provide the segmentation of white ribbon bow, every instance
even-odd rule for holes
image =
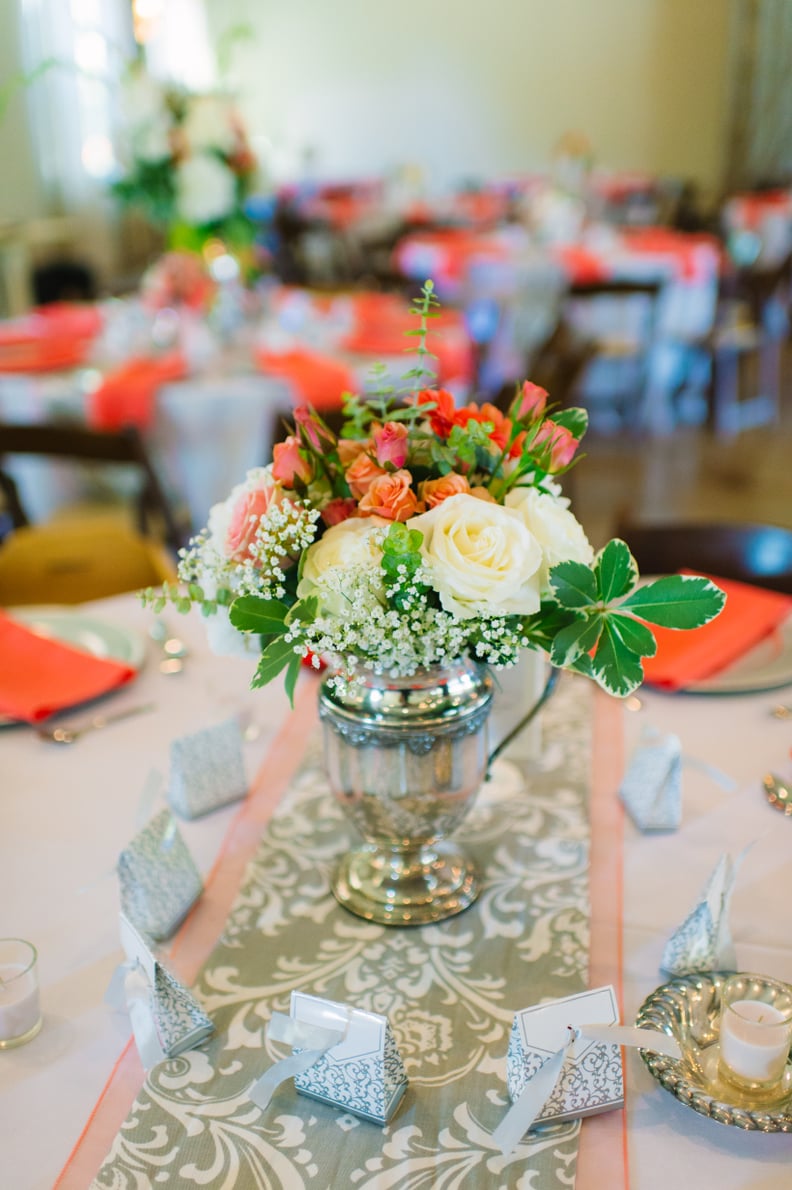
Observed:
[[[267,1028],[268,1039],[298,1047],[301,1052],[279,1060],[251,1085],[249,1092],[250,1099],[263,1111],[268,1106],[275,1091],[283,1082],[300,1074],[309,1069],[330,1049],[344,1040],[348,1027],[348,1022],[344,1029],[332,1029],[299,1021],[287,1015],[274,1012]]]
[[[599,1024],[590,1024],[575,1028],[568,1026],[569,1034],[563,1046],[552,1054],[526,1083],[524,1088],[492,1135],[492,1139],[504,1155],[510,1154],[533,1124],[544,1105],[551,1096],[561,1074],[568,1049],[581,1037],[595,1041],[648,1049],[678,1060],[682,1057],[678,1043],[670,1035],[654,1030],[626,1026]]]

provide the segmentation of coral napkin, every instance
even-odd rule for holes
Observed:
[[[93,340],[102,329],[102,315],[94,306],[59,303],[41,308],[24,317],[0,322],[0,372],[38,372],[71,368],[83,363],[90,351]]]
[[[0,713],[13,718],[36,723],[59,711],[105,694],[130,681],[137,671],[128,665],[96,657],[71,646],[40,636],[0,611]]]
[[[653,628],[658,647],[656,656],[645,659],[643,666],[646,682],[670,690],[683,689],[693,682],[704,679],[718,672],[737,659],[774,630],[792,611],[792,597],[739,582],[709,576],[728,596],[722,613],[707,625],[688,631]]]
[[[167,355],[155,357],[137,357],[129,360],[115,371],[108,374],[98,388],[90,395],[88,405],[88,420],[93,428],[103,430],[116,430],[129,425],[134,425],[141,429],[148,429],[153,419],[157,392],[164,383],[183,378],[188,371],[185,359],[178,351]]]
[[[355,392],[356,384],[354,374],[345,364],[333,358],[298,348],[282,352],[270,351],[260,348],[255,351],[256,364],[265,372],[283,377],[293,385],[299,403],[306,402],[317,409],[341,408],[343,392]]]

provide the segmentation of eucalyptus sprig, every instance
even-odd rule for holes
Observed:
[[[409,312],[419,319],[419,326],[405,332],[405,335],[417,338],[417,346],[405,349],[414,351],[417,356],[416,364],[402,378],[409,382],[406,389],[415,394],[435,380],[435,370],[425,365],[425,360],[438,358],[426,346],[427,337],[429,332],[428,320],[439,316],[439,301],[434,292],[434,286],[432,280],[426,280],[421,289],[421,297],[414,299]]]

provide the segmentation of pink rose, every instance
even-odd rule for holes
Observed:
[[[294,414],[295,423],[299,434],[300,432],[315,451],[322,453],[324,448],[334,442],[335,437],[332,432],[310,406],[302,405],[295,409]]]
[[[243,562],[250,556],[250,548],[254,542],[262,518],[272,504],[282,502],[282,494],[277,487],[271,486],[250,491],[245,491],[237,502],[232,511],[226,536],[225,547],[228,557],[234,561]]]
[[[375,427],[373,434],[377,461],[382,467],[390,463],[398,470],[403,466],[407,458],[408,448],[408,427],[402,423],[390,421],[381,426]]]
[[[272,474],[274,478],[285,486],[291,488],[295,486],[295,481],[304,484],[309,482],[313,474],[310,462],[303,457],[300,448],[300,438],[290,435],[284,442],[275,444],[273,448],[273,457]]]
[[[401,470],[392,474],[386,473],[374,479],[360,503],[359,510],[363,515],[377,515],[391,521],[405,521],[424,509],[417,499],[411,487],[412,477],[409,471]]]
[[[544,413],[548,398],[548,391],[529,381],[525,381],[522,386],[521,392],[518,396],[513,415],[520,420],[537,421]]]
[[[469,483],[466,477],[453,472],[439,478],[425,481],[421,486],[421,495],[428,508],[433,508],[451,496],[465,493],[469,494],[471,490]]]
[[[356,500],[352,498],[334,498],[321,511],[322,519],[328,527],[338,524],[352,517],[356,514],[358,506]]]
[[[384,470],[366,454],[360,453],[344,474],[353,497],[359,499],[365,495],[374,480],[386,474]]]
[[[532,452],[536,454],[536,447],[542,447],[548,456],[548,462],[544,464],[547,471],[553,473],[563,469],[572,461],[579,445],[579,440],[575,438],[567,428],[557,424],[548,418],[540,428],[533,441]]]

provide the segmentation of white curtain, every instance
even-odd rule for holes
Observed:
[[[751,186],[761,182],[792,180],[792,85],[789,80],[792,67],[792,0],[732,0],[734,17],[733,28],[734,62],[733,110],[729,164],[729,183],[734,188]]]

